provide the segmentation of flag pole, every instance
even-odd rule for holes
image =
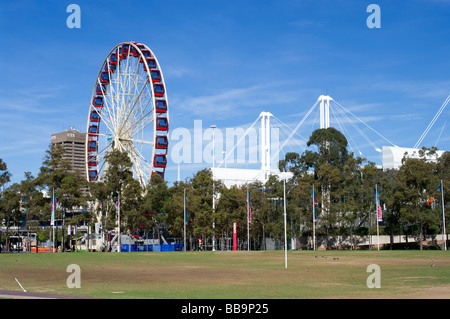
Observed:
[[[315,209],[315,199],[314,188],[314,184],[313,186],[313,250],[316,250],[315,229],[315,223],[316,219],[315,212],[316,214]]]
[[[444,250],[447,250],[446,239],[446,234],[445,217],[445,211],[444,206],[445,208],[444,201],[444,190],[443,181],[441,178],[441,203],[442,211],[443,223],[443,227],[444,245]]]
[[[250,249],[250,245],[249,228],[249,216],[250,218],[249,213],[249,193],[248,184],[247,187],[247,233],[248,241],[247,248],[248,252]]]
[[[376,190],[375,194],[376,202],[375,208],[376,206],[376,212],[377,228],[377,248],[379,251],[380,246],[379,239],[379,228],[378,207],[378,200],[377,195],[378,197],[377,183],[376,185]]]
[[[187,224],[186,215],[186,189],[184,189],[184,219],[183,217],[184,223],[184,235],[183,250],[186,251],[186,222]]]
[[[117,209],[118,219],[118,252],[121,252],[121,227],[120,210],[120,192],[118,192],[118,197],[116,211]],[[131,247],[130,250],[131,252]]]
[[[283,186],[284,193],[284,230],[284,236],[285,254],[285,268],[287,268],[287,240],[286,223],[286,188],[285,183],[286,185],[286,179],[283,180],[284,184],[283,183],[284,187]]]
[[[52,242],[52,252],[55,252],[55,215],[56,206],[55,199],[54,190],[53,188],[52,195],[52,209],[51,222],[53,239]]]

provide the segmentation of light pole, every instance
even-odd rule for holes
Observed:
[[[213,131],[213,148],[212,152],[213,158],[212,160],[213,164],[212,176],[213,182],[213,189],[212,200],[213,220],[213,226],[212,224],[213,230],[212,247],[212,251],[215,251],[215,221],[214,217],[215,209],[215,189],[214,180],[215,160],[215,131],[216,125],[211,125],[211,127]]]
[[[279,175],[279,176],[282,180],[283,178],[283,188],[284,214],[284,236],[285,256],[285,268],[287,268],[287,240],[286,217],[286,179],[288,179],[290,177],[288,173],[284,172]]]
[[[285,268],[287,268],[287,238],[286,221],[286,179],[283,180],[284,196],[284,232],[285,250]]]

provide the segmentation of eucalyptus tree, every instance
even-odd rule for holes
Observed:
[[[11,174],[7,169],[7,165],[0,157],[0,188],[1,188],[7,183],[10,181]]]
[[[186,229],[186,237],[191,244],[189,246],[192,250],[192,238],[193,234],[192,232],[193,220],[196,212],[191,209],[191,202],[193,197],[192,186],[189,182],[180,181],[175,183],[172,187],[168,187],[164,195],[165,201],[164,199],[162,211],[164,211],[166,215],[167,229],[171,235],[181,238],[184,237],[184,229]],[[145,214],[152,214],[152,211],[148,212],[146,207]],[[184,216],[185,208],[185,202],[186,204],[186,216]]]
[[[438,173],[439,177],[442,182],[442,187],[441,191],[443,192],[444,200],[444,211],[445,215],[446,229],[447,229],[450,222],[450,181],[450,152],[447,151],[441,155],[438,161]],[[441,193],[436,193],[436,198],[439,198],[438,202],[442,205],[442,198]],[[448,238],[448,229],[446,232]],[[442,228],[444,226],[441,221]]]
[[[101,180],[95,183],[90,183],[91,192],[93,199],[96,199],[97,215],[96,219],[102,223],[106,229],[111,229],[118,223],[117,204],[120,204],[120,222],[124,229],[131,231],[136,230],[143,222],[141,207],[143,200],[144,190],[133,176],[132,171],[132,163],[128,153],[113,149],[104,157],[106,165]]]
[[[420,250],[423,246],[424,232],[429,225],[435,224],[439,223],[439,217],[438,210],[428,204],[429,199],[436,194],[436,188],[440,182],[436,163],[427,159],[435,150],[431,150],[424,148],[419,151],[419,158],[403,157],[402,164],[397,174],[397,186],[400,192],[396,195],[399,202],[401,219],[403,223],[407,223],[414,224],[418,226]]]
[[[353,160],[353,154],[349,154],[347,148],[348,142],[344,135],[336,129],[331,127],[326,129],[319,129],[314,131],[307,142],[307,146],[312,146],[316,148],[316,152],[307,152],[301,157],[304,159],[306,166],[312,170],[316,181],[319,185],[317,194],[321,196],[317,200],[320,205],[321,224],[325,229],[327,237],[332,230],[339,226],[342,220],[343,208],[341,204],[345,191],[345,185],[344,180],[350,178],[358,178],[357,170],[354,167],[363,161],[361,159]],[[355,216],[351,216],[350,221],[354,220]]]
[[[49,148],[46,152],[43,163],[37,176],[34,181],[37,188],[41,191],[47,193],[47,202],[45,206],[41,206],[41,209],[45,211],[44,220],[50,220],[51,210],[51,198],[54,194],[58,204],[55,210],[55,218],[62,220],[62,236],[63,246],[65,245],[64,232],[65,225],[73,216],[74,209],[87,206],[87,200],[85,192],[87,183],[81,175],[79,171],[73,171],[70,162],[64,158],[65,149],[59,144],[50,144]],[[70,215],[67,213],[73,213]]]
[[[19,190],[19,184],[15,183],[3,190],[1,195],[0,206],[0,220],[4,221],[4,224],[6,228],[6,251],[10,251],[10,229],[14,226],[18,227],[20,225],[23,218],[23,214],[20,207],[21,201],[21,196]]]
[[[238,224],[237,231],[237,236],[240,238],[247,238],[247,218],[246,220],[247,213],[246,206],[247,208],[246,199],[246,186],[242,187],[232,186],[229,188],[223,187],[220,192],[220,198],[218,201],[216,208],[216,218],[215,223],[216,231],[216,235],[219,235],[222,239],[231,237],[234,222]]]
[[[213,212],[213,198],[219,188],[219,183],[213,181],[211,169],[204,169],[199,171],[191,178],[190,182],[192,185],[192,200],[190,200],[190,208],[195,212],[195,216],[193,216],[192,228],[192,232],[194,236],[206,238],[211,237],[215,234],[215,229],[213,229],[213,224],[215,221],[215,216],[218,212]]]
[[[39,233],[39,220],[41,216],[43,208],[46,204],[46,200],[42,192],[40,192],[36,186],[35,179],[31,172],[25,172],[24,177],[25,179],[20,182],[19,187],[19,191],[21,195],[21,208],[24,212],[25,222],[25,226],[28,232],[27,240],[28,244],[27,248],[31,248],[30,238],[29,234],[32,232]],[[38,240],[38,235],[35,239]]]

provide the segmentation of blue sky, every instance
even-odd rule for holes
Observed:
[[[182,127],[192,130],[195,120],[201,120],[204,128],[214,123],[218,128],[248,127],[262,111],[268,111],[293,129],[321,94],[329,95],[396,145],[406,147],[413,146],[450,93],[450,0],[369,1],[357,0],[351,1],[327,0],[303,1],[231,0],[101,1],[63,0],[29,1],[16,0],[0,2],[0,68],[2,75],[0,90],[0,156],[6,163],[14,181],[21,181],[26,170],[37,176],[52,134],[72,127],[85,131],[91,95],[98,71],[108,52],[117,44],[124,41],[134,41],[147,44],[157,56],[165,77],[169,100],[171,129]],[[450,131],[446,123],[450,113],[450,106],[444,112],[423,142],[426,146],[433,146],[441,132],[438,148],[450,150]],[[73,2],[81,7],[81,29],[68,29],[66,7]],[[381,29],[368,29],[366,7],[372,3],[379,4],[381,11]],[[195,171],[210,164],[182,165],[181,179],[191,177]],[[166,178],[170,183],[177,179],[177,165],[169,161]],[[303,136],[309,137],[307,127]]]

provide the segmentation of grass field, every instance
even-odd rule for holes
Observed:
[[[387,299],[410,298],[441,298],[450,299],[450,252],[446,251],[288,251],[288,267],[285,268],[283,251],[250,252],[217,252],[90,253],[83,252],[67,253],[0,254],[0,290],[22,291],[15,279],[29,292],[71,295],[105,298],[199,299],[300,299],[323,298],[383,298]],[[67,272],[67,267],[71,264],[77,264],[81,270],[81,288],[68,288],[66,282],[71,273]],[[367,265],[376,264],[380,266],[381,288],[368,288],[366,282],[371,273],[367,272]]]

